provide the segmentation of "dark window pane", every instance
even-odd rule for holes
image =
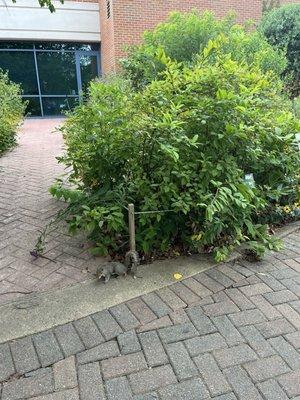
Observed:
[[[97,43],[93,44],[83,43],[75,43],[69,42],[65,43],[61,42],[54,43],[56,42],[42,42],[38,43],[34,43],[37,50],[64,50],[73,51],[77,50],[88,51],[94,50],[92,51],[98,51],[99,49],[99,44]]]
[[[34,95],[38,94],[38,90],[33,52],[29,52],[15,51],[12,52],[8,51],[0,51],[0,68],[5,71],[8,71],[9,78],[14,82],[21,84],[24,94]]]
[[[80,58],[80,67],[81,71],[82,89],[85,93],[91,80],[95,79],[98,75],[98,67],[97,56],[93,56],[83,55]]]
[[[41,116],[40,101],[38,97],[30,97],[28,98],[24,97],[24,101],[25,99],[28,103],[26,110],[26,114],[29,116]]]
[[[8,42],[0,41],[0,49],[33,49],[33,43],[31,42],[20,42],[16,41],[12,42]]]
[[[55,95],[71,95],[78,94],[78,89],[76,73],[75,53],[42,52],[37,54],[37,58],[41,92],[44,95],[48,94]]]
[[[78,98],[53,97],[45,97],[42,99],[43,105],[44,116],[57,115],[61,115],[70,110],[74,108],[78,103],[79,102]]]

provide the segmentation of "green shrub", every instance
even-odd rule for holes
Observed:
[[[190,68],[169,59],[162,52],[160,62],[166,67],[162,76],[138,92],[133,92],[127,82],[119,79],[109,82],[95,82],[91,84],[89,101],[75,110],[62,128],[67,150],[61,162],[73,169],[68,182],[77,189],[68,189],[59,181],[51,190],[52,194],[69,202],[69,231],[85,230],[96,243],[94,253],[123,252],[128,242],[127,217],[126,205],[134,202],[137,211],[170,210],[166,213],[140,214],[136,221],[138,249],[149,255],[165,253],[175,250],[181,252],[214,248],[216,259],[223,260],[235,245],[246,242],[260,254],[267,247],[274,248],[278,244],[269,236],[267,225],[260,224],[260,216],[268,207],[295,202],[299,194],[296,189],[299,179],[299,154],[294,142],[300,124],[293,114],[290,103],[281,96],[281,83],[273,72],[263,74],[258,67],[234,60],[220,51],[227,40],[222,36],[208,45]],[[255,186],[245,179],[245,174],[254,174]]]
[[[271,70],[280,75],[286,66],[286,61],[284,56],[270,46],[264,37],[260,33],[253,31],[252,27],[246,28],[236,24],[233,16],[228,16],[223,19],[216,19],[211,12],[207,12],[201,15],[196,12],[184,14],[176,12],[171,14],[167,21],[160,24],[152,31],[145,32],[143,36],[143,41],[141,45],[129,49],[128,57],[121,62],[126,76],[132,81],[134,87],[139,88],[144,86],[159,76],[160,72],[166,67],[162,64],[159,55],[162,49],[168,57],[175,61],[183,62],[186,65],[191,65],[196,61],[198,53],[199,55],[207,45],[209,41],[217,38],[221,33],[229,39],[222,44],[222,51],[226,54],[231,54],[232,59],[240,62],[245,61],[250,65],[255,64],[259,65],[264,72]]]
[[[292,5],[287,5],[274,9],[265,15],[260,25],[260,30],[265,36],[271,45],[285,53],[288,61],[288,64],[284,72],[284,77],[287,82],[287,87],[292,97],[297,97],[300,93],[300,4],[290,4]]]
[[[22,101],[20,87],[9,80],[6,74],[5,74],[0,71],[0,155],[5,151],[9,149],[15,145],[16,141],[16,134],[18,126],[22,119],[25,109],[25,105]]]

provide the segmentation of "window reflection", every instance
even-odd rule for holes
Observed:
[[[98,76],[98,68],[97,57],[95,56],[88,56],[84,55],[80,57],[80,67],[81,73],[82,89],[84,93],[87,91],[90,81],[94,79]]]
[[[8,72],[8,76],[12,81],[20,84],[24,93],[24,94],[37,95],[38,93],[38,89],[35,66],[34,57],[34,52],[11,51],[0,51],[0,68],[3,70]]]
[[[76,66],[74,53],[58,52],[42,52],[37,54],[37,59],[41,91],[42,95],[48,94],[71,95],[78,94],[78,87],[76,73]]]
[[[79,103],[79,99],[78,98],[70,97],[43,97],[42,101],[43,105],[44,115],[47,116],[61,115],[74,108]]]
[[[8,42],[0,41],[0,69],[7,71],[10,79],[15,82],[21,85],[24,99],[28,100],[27,112],[29,116],[52,115],[60,115],[73,108],[79,103],[79,91],[83,90],[86,93],[90,81],[98,76],[99,66],[99,59],[98,54],[99,48],[99,44],[83,43],[66,43],[44,42],[35,43],[31,42]]]

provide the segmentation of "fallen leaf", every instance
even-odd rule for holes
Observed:
[[[178,280],[182,279],[183,276],[179,273],[174,273],[174,275],[173,275],[176,280]]]

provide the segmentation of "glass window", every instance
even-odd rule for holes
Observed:
[[[28,103],[26,110],[26,114],[29,116],[41,116],[40,100],[39,97],[25,97],[25,96],[23,97]]]
[[[36,74],[34,58],[34,53],[29,51],[30,52],[14,51],[0,51],[0,68],[5,71],[8,71],[9,78],[14,82],[21,84],[22,89],[24,94],[37,95],[38,91],[37,79]]]
[[[73,95],[78,94],[78,87],[76,73],[76,65],[74,53],[62,52],[37,52],[37,59],[40,83],[41,93],[43,95],[49,94],[54,95]]]
[[[33,43],[31,42],[17,42],[19,41],[13,42],[8,42],[0,41],[0,49],[33,49]]]
[[[78,50],[83,51],[98,51],[99,49],[99,44],[97,43],[90,43],[92,44],[86,43],[77,43],[49,42],[41,42],[39,43],[35,43],[35,46],[37,50],[55,50],[59,51],[63,50],[74,51]]]
[[[83,92],[86,92],[89,84],[91,80],[95,79],[98,75],[98,63],[97,56],[82,55],[81,57],[80,55],[80,68],[81,74],[82,88]]]
[[[42,101],[44,114],[46,116],[51,116],[64,114],[65,112],[69,111],[75,107],[79,103],[79,99],[76,97],[43,97]]]

